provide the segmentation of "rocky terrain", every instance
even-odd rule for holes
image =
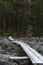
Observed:
[[[7,39],[9,38],[6,38],[0,37],[0,64],[3,65],[28,65],[30,62],[30,65],[32,65],[30,61],[29,60],[31,59],[23,60],[10,60],[9,57],[14,56],[27,56],[21,47],[15,44],[14,44],[9,40]],[[41,39],[33,37],[31,38],[22,38],[18,39],[18,40],[26,42],[26,43],[36,50],[42,55],[43,55],[43,38],[39,38]]]
[[[6,38],[1,37],[0,40],[0,64],[3,65],[19,65],[17,64],[21,65],[25,65],[29,64],[29,60],[28,59],[26,60],[10,60],[9,57],[11,57],[14,56],[12,57],[17,56],[22,56],[20,57],[24,56],[27,56],[20,46],[19,46],[15,44],[11,43],[11,41]]]

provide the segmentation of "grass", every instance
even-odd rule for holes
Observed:
[[[37,65],[39,64],[35,64],[33,65]]]

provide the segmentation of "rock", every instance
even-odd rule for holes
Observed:
[[[38,50],[43,56],[43,46],[40,46]]]

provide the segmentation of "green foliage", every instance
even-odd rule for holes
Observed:
[[[33,65],[37,65],[39,64],[35,64]]]
[[[12,34],[15,32],[16,33],[17,32],[19,34],[19,33],[23,33],[24,35],[31,35],[32,36],[33,35],[33,36],[42,36],[43,35],[43,1],[41,0],[41,3],[40,0],[30,0],[30,1],[29,0],[0,0],[0,13],[3,12],[4,15],[6,20],[6,23],[8,25],[8,22],[7,21],[9,21],[10,23],[9,23],[9,26],[8,26],[9,28],[7,28],[7,32],[9,33],[10,32]],[[7,14],[5,15],[6,12],[8,13],[11,14],[11,13],[15,15],[10,18],[11,15],[7,17],[7,16],[6,16]],[[0,33],[2,31],[2,29],[0,29]],[[3,16],[2,16],[2,20],[3,20]],[[13,29],[12,29],[12,25],[13,25]],[[28,11],[29,13],[26,12]],[[0,14],[0,16],[2,15]],[[7,18],[9,19],[7,20]],[[20,10],[21,10],[21,13]],[[11,24],[11,26],[10,25]],[[31,29],[33,29],[31,30]],[[32,31],[32,30],[34,30]],[[26,9],[27,9],[27,10]],[[30,12],[29,11],[30,11]],[[0,19],[1,19],[1,18]],[[1,20],[0,20],[1,21]],[[3,21],[2,21],[3,22]],[[1,24],[0,25],[1,25]],[[11,28],[10,27],[11,27]],[[10,29],[9,28],[10,28]],[[22,35],[22,34],[21,35]]]
[[[33,29],[31,25],[28,25],[27,29],[27,33],[29,37],[32,37],[33,34],[32,29]]]
[[[15,16],[16,20],[17,26],[16,28],[16,31],[20,33],[24,33],[24,35],[26,35],[27,29],[27,27],[30,22],[29,17],[29,13],[26,12],[29,10],[29,1],[27,0],[16,0],[18,1],[14,1],[16,2],[15,5],[16,6],[17,6],[16,8],[15,6],[16,12],[15,14],[16,18]],[[18,12],[18,8],[22,11],[20,12]]]
[[[5,0],[4,1],[2,0],[0,2],[0,11],[3,12],[9,12],[9,13],[13,11],[13,6],[11,1]]]
[[[32,23],[34,24],[32,25],[34,30],[33,31],[34,31],[34,35],[36,35],[36,36],[41,36],[41,33],[43,33],[43,28],[42,28],[43,27],[43,7],[42,6],[43,6],[42,2],[43,3],[43,1],[42,0],[40,1],[40,0],[33,0],[31,1],[32,2],[31,5],[32,5],[33,15],[34,15],[34,18],[32,18],[33,19],[33,22]],[[34,22],[34,23],[33,22]]]
[[[8,33],[12,34],[10,35],[14,34],[14,29],[8,29],[7,32]]]

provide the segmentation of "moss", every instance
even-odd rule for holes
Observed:
[[[10,48],[17,49],[18,49],[17,45],[11,44],[9,44]]]
[[[33,64],[36,65],[38,64]]]

